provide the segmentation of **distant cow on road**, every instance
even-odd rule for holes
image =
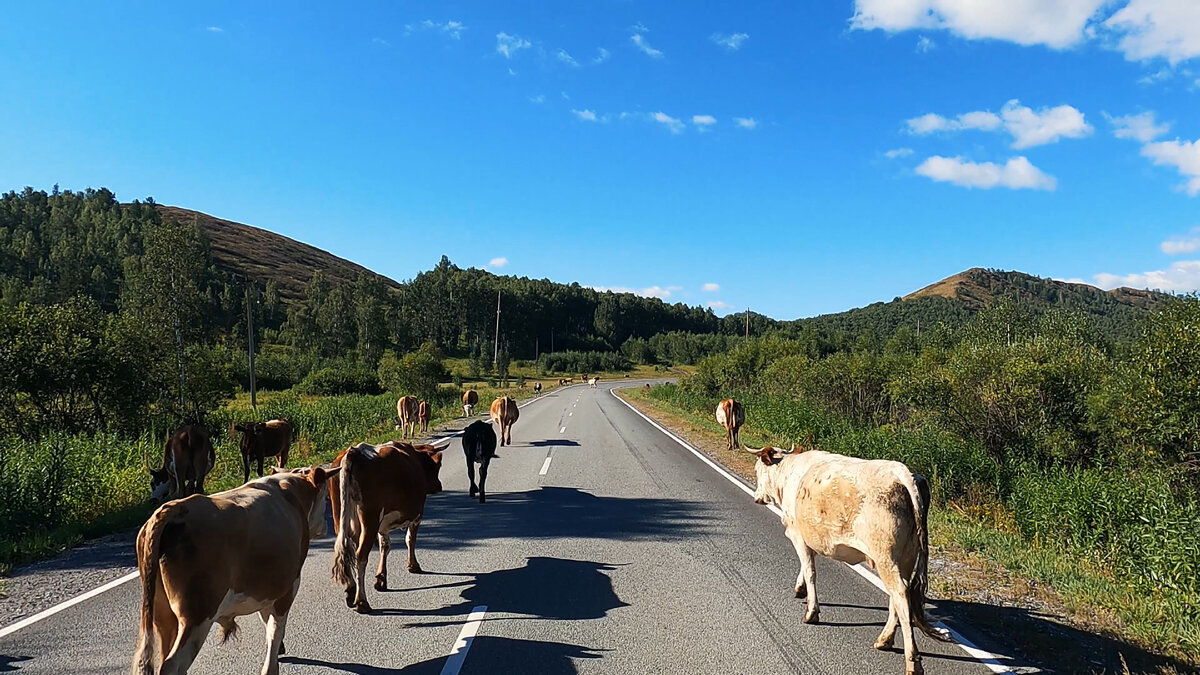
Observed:
[[[498,423],[500,429],[499,438],[501,446],[511,445],[511,429],[519,417],[519,411],[516,401],[510,397],[504,396],[495,399],[490,408],[490,419]]]
[[[485,486],[490,460],[494,457],[497,440],[496,434],[491,425],[478,419],[467,427],[462,437],[462,444],[465,455],[467,473],[470,484],[469,494],[473,498],[478,491],[480,504],[486,503],[486,495]],[[479,464],[479,480],[477,489],[475,479],[474,464]]]
[[[431,408],[428,402],[423,400],[419,402],[418,411],[418,419],[422,433],[427,433],[430,420],[431,420]]]
[[[542,390],[542,384],[539,382],[535,382],[533,386],[533,390],[535,394],[540,394]]]
[[[402,438],[408,439],[415,436],[415,429],[418,421],[419,407],[419,401],[415,396],[405,395],[400,398],[397,403],[397,414],[399,421],[399,428],[402,433]]]
[[[244,481],[248,481],[251,461],[256,459],[258,476],[263,476],[265,456],[277,456],[279,468],[286,467],[290,447],[294,437],[294,429],[288,419],[276,419],[265,422],[252,422],[236,424],[235,430],[242,433],[240,444],[244,470]]]
[[[898,623],[905,642],[906,674],[919,675],[923,670],[913,637],[912,622],[927,635],[942,641],[949,639],[930,625],[925,612],[925,593],[928,583],[928,549],[927,518],[930,488],[923,477],[913,475],[903,463],[885,460],[864,460],[816,450],[793,454],[768,447],[747,450],[760,458],[755,464],[757,483],[755,502],[761,504],[775,503],[782,510],[785,532],[799,554],[801,570],[795,585],[796,597],[807,597],[806,623],[818,623],[819,609],[815,584],[815,553],[853,565],[864,561],[873,564],[889,596],[888,620],[873,646],[879,650],[891,648]]]
[[[479,398],[477,393],[474,389],[469,389],[464,392],[462,399],[462,405],[464,413],[464,417],[470,417],[472,414],[474,406],[478,403]]]
[[[716,421],[726,430],[728,449],[732,450],[740,445],[739,431],[744,421],[745,416],[742,404],[733,399],[725,399],[720,402],[715,411]]]
[[[591,388],[595,388],[599,380],[599,377],[595,376],[592,377],[588,379],[588,383]]]
[[[209,496],[195,495],[166,503],[151,516],[137,534],[136,549],[142,589],[139,636],[132,669],[133,674],[186,673],[202,647],[214,623],[221,626],[226,639],[236,633],[235,617],[258,612],[266,625],[266,659],[261,672],[274,675],[279,672],[278,656],[283,649],[284,632],[312,537],[325,534],[325,481],[338,470],[327,471],[320,466],[276,473],[237,488]],[[157,671],[154,666],[156,646],[161,648],[161,665]]]
[[[204,478],[215,465],[215,453],[208,428],[198,424],[187,424],[177,429],[166,441],[162,468],[149,470],[151,481],[151,500],[164,501],[203,493]]]
[[[380,561],[374,584],[376,590],[387,590],[387,556],[390,549],[390,530],[406,528],[407,566],[411,573],[422,572],[415,556],[415,543],[427,495],[439,493],[443,489],[439,477],[443,453],[432,446],[393,441],[379,446],[362,443],[343,451],[333,463],[343,469],[341,475],[329,483],[333,519],[337,533],[332,571],[334,582],[344,588],[346,603],[360,613],[370,612],[371,608],[366,597],[364,582],[368,556],[377,537],[380,545]]]

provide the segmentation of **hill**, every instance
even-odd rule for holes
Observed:
[[[319,270],[335,284],[347,284],[356,281],[360,274],[365,274],[394,289],[402,287],[399,283],[352,262],[315,247],[260,228],[219,218],[197,211],[176,207],[158,205],[161,218],[187,223],[195,222],[201,234],[208,242],[213,261],[221,271],[252,279],[264,285],[269,281],[274,281],[285,304],[300,299],[314,272]]]
[[[1116,341],[1128,339],[1136,333],[1138,318],[1173,297],[1162,292],[1122,288],[1106,291],[1090,285],[1043,278],[1016,271],[973,268],[941,280],[903,297],[842,312],[798,320],[792,323],[794,328],[814,331],[830,336],[855,336],[869,331],[886,338],[903,325],[914,331],[932,327],[940,323],[956,326],[964,323],[985,308],[1004,298],[1011,299],[1036,315],[1052,308],[1079,312],[1089,317],[1101,333]]]

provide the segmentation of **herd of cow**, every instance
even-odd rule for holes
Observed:
[[[216,461],[208,430],[199,425],[184,425],[167,440],[163,468],[151,471],[153,495],[172,498],[157,509],[139,531],[136,546],[142,589],[139,640],[133,663],[133,675],[186,673],[215,623],[222,628],[224,640],[236,633],[235,617],[258,612],[266,627],[267,651],[262,674],[278,674],[288,613],[295,598],[311,538],[325,536],[325,497],[330,501],[336,537],[331,577],[345,592],[346,605],[363,614],[371,610],[365,591],[366,560],[377,539],[381,553],[373,588],[386,591],[390,531],[404,530],[409,572],[421,572],[414,549],[427,495],[441,492],[442,451],[433,446],[395,440],[379,445],[360,443],[342,451],[330,465],[284,469],[294,434],[290,421],[237,424],[246,484],[214,495],[203,495],[203,477]],[[744,448],[737,437],[746,415],[741,403],[728,398],[718,404],[714,417],[726,431],[729,450],[741,447],[757,456],[755,503],[776,505],[801,562],[794,595],[807,599],[806,624],[819,621],[814,558],[818,554],[850,564],[865,563],[877,572],[889,597],[888,620],[874,645],[878,650],[892,647],[897,626],[904,634],[906,674],[923,673],[911,626],[938,640],[948,640],[944,632],[931,626],[924,611],[928,578],[928,483],[899,462],[857,459],[814,450],[796,453],[771,447]],[[505,395],[492,402],[488,422],[476,419],[461,434],[472,497],[485,504],[488,466],[498,444],[511,444],[511,429],[520,414],[515,400]],[[398,427],[409,438],[417,422],[428,428],[429,404],[407,395],[397,402]],[[470,389],[463,395],[463,415],[470,417],[479,395]],[[279,468],[262,475],[266,456],[278,457]],[[257,461],[259,478],[248,481],[251,461]],[[155,652],[162,656],[156,670]]]

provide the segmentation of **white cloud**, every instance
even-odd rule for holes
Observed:
[[[892,159],[909,156],[914,153],[913,149],[905,147],[903,148],[898,148],[887,151],[884,153],[885,157]]]
[[[515,35],[512,35],[502,32],[497,34],[496,39],[497,40],[496,51],[507,58],[511,58],[519,50],[531,47],[531,43],[527,40]]]
[[[632,33],[631,40],[639,50],[653,58],[662,58],[664,55],[662,51],[652,47],[646,39],[645,34],[649,32],[648,28],[639,22],[630,29]]]
[[[610,58],[610,51],[602,47],[598,49],[598,53],[596,57],[592,59],[592,64],[598,64],[602,63],[606,61]]]
[[[921,36],[918,40],[916,48],[916,53],[927,53],[935,49],[937,46],[935,42],[926,36]]]
[[[456,40],[461,38],[463,32],[468,28],[460,22],[452,20],[444,22],[437,22],[427,19],[415,24],[405,24],[405,36],[410,35],[419,30],[436,32]]]
[[[964,187],[987,189],[1002,187],[1013,189],[1033,189],[1053,191],[1057,188],[1057,182],[1055,178],[1044,173],[1022,156],[1010,159],[1003,166],[991,162],[977,163],[968,161],[956,156],[951,158],[936,156],[931,156],[915,169],[916,173],[928,177],[937,182],[947,182]]]
[[[725,48],[730,51],[737,51],[750,36],[745,33],[739,33],[727,34],[715,33],[710,36],[710,40],[716,44]]]
[[[1193,142],[1182,141],[1178,140],[1147,143],[1142,147],[1141,154],[1153,160],[1155,165],[1163,165],[1174,166],[1186,180],[1181,189],[1185,190],[1189,196],[1195,196],[1200,193],[1200,139]]]
[[[992,131],[1002,128],[1013,137],[1012,148],[1022,149],[1056,142],[1062,138],[1080,138],[1091,134],[1093,130],[1079,110],[1069,105],[1061,105],[1036,111],[1029,107],[1020,105],[1019,99],[1012,99],[1003,105],[1000,115],[987,111],[974,111],[962,114],[953,119],[930,113],[905,121],[910,133],[924,135],[936,132],[954,132],[973,129],[985,131]]]
[[[538,95],[529,97],[530,102],[537,104],[543,104],[545,101],[545,95],[540,94]]]
[[[651,119],[666,126],[670,130],[672,134],[679,134],[683,132],[685,127],[684,123],[680,120],[672,117],[662,112],[656,112],[651,114]]]
[[[716,118],[710,115],[693,115],[692,120],[693,124],[701,131],[706,131],[718,122]]]
[[[720,310],[724,310],[731,309],[732,305],[720,300],[706,302],[706,306],[712,309]]]
[[[509,264],[509,260],[505,257],[498,257],[490,260],[487,266],[488,268],[495,269],[503,268]]]
[[[558,60],[572,67],[579,67],[579,63],[567,52],[563,49],[558,49],[556,53]]]
[[[1122,275],[1103,273],[1095,275],[1096,283],[1103,288],[1109,289],[1119,287],[1146,288],[1174,292],[1192,292],[1200,289],[1200,260],[1174,262],[1167,269]]]
[[[1193,236],[1177,236],[1162,242],[1160,246],[1162,251],[1166,254],[1171,255],[1178,255],[1195,252],[1200,248],[1200,236],[1195,236],[1196,232],[1200,232],[1200,228],[1193,228]]]
[[[1155,124],[1155,114],[1152,110],[1142,113],[1117,117],[1106,116],[1114,128],[1114,137],[1132,139],[1143,143],[1147,143],[1168,132],[1170,127],[1169,123]]]
[[[1122,34],[1117,46],[1129,60],[1140,61],[1161,57],[1173,65],[1200,55],[1200,4],[1194,0],[1131,0],[1128,4],[1116,12],[1104,22],[1104,26]]]
[[[739,117],[734,119],[736,124],[739,128],[748,129],[755,129],[758,123],[754,118],[743,118]]]
[[[377,37],[371,39],[372,44],[378,45],[384,47],[390,47],[391,43],[385,39]]]
[[[1002,2],[981,0],[855,0],[855,12],[850,21],[852,28],[866,30],[878,29],[893,32],[915,29],[930,30],[945,30],[967,39],[1001,39],[1027,45],[1041,44],[1058,49],[1074,46],[1089,36],[1088,21],[1110,0],[1006,0]]]
[[[573,108],[571,112],[575,114],[577,118],[583,121],[587,121],[594,122],[599,120],[596,115],[591,109],[578,110]]]
[[[656,297],[664,300],[670,298],[672,294],[681,290],[683,286],[672,286],[662,287],[657,285],[640,289],[622,286],[592,286],[588,287],[598,292],[629,293],[639,295],[645,297]]]
[[[205,29],[209,32],[216,33],[221,33],[225,32],[223,28],[213,25],[215,26],[209,26]]]
[[[710,282],[703,285],[702,290],[706,292],[719,292],[720,288],[719,284]]]

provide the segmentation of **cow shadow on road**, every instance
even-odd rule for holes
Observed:
[[[473,639],[461,672],[512,673],[535,672],[548,675],[572,675],[578,672],[573,660],[602,658],[602,650],[566,643],[526,640],[487,636],[478,636]],[[445,664],[447,657],[439,657],[401,667],[374,666],[364,664],[340,663],[300,657],[282,656],[280,662],[321,667],[336,672],[351,673],[355,675],[438,675]]]
[[[32,659],[32,657],[26,656],[9,656],[0,654],[0,673],[13,672],[20,670],[20,664],[24,662]]]
[[[525,445],[532,447],[581,447],[581,444],[576,441],[565,439],[548,439],[528,442]]]
[[[575,488],[544,486],[538,489],[521,492],[489,493],[487,504],[480,504],[463,493],[443,493],[430,498],[418,540],[418,547],[443,550],[456,550],[468,548],[490,539],[513,538],[527,540],[567,537],[623,540],[627,541],[651,539],[656,540],[687,538],[706,532],[711,517],[706,504],[673,499],[602,497]]]

